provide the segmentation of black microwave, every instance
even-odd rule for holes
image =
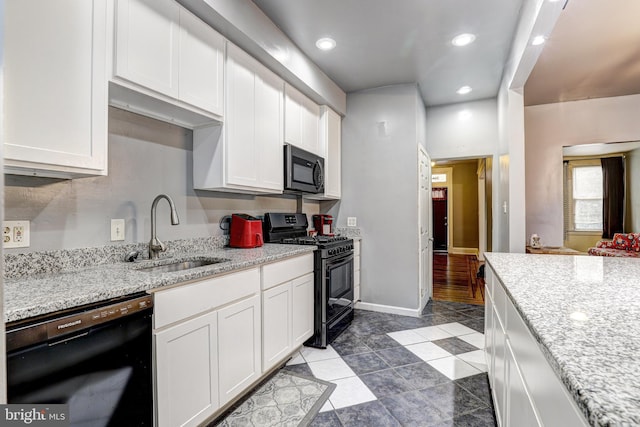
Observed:
[[[289,144],[284,144],[284,190],[288,192],[305,193],[313,193],[315,194],[324,192],[324,158]]]

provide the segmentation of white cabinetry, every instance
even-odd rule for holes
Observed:
[[[156,392],[156,408],[157,426],[172,426],[195,425],[204,420],[219,407],[218,386],[217,382],[218,370],[217,312],[211,312],[183,322],[154,334],[156,362],[155,366]]]
[[[4,28],[4,156],[5,172],[10,173],[67,178],[86,175],[107,175],[107,36],[107,0],[81,1],[61,0],[56,2],[44,1],[8,1],[5,5]]]
[[[220,405],[224,405],[253,383],[261,374],[261,331],[260,296],[257,294],[249,298],[219,310],[218,315],[219,384],[220,398]]]
[[[314,292],[313,261],[313,254],[308,254],[263,266],[262,276],[263,352],[263,372],[267,371],[281,362],[306,340],[313,335]]]
[[[194,185],[196,189],[253,193],[281,193],[283,189],[283,80],[237,47],[228,42],[227,50],[226,73],[227,77],[226,94],[227,104],[224,129],[217,126],[211,126],[195,129],[193,154],[194,164]]]
[[[238,395],[259,378],[261,373],[261,336],[260,273],[258,267],[214,278],[186,284],[154,293],[154,363],[156,399],[155,404],[156,424],[160,426],[197,425],[214,414],[216,410]]]
[[[319,106],[299,91],[288,84],[285,84],[285,125],[284,138],[285,142],[303,149],[323,157],[325,156],[325,148],[321,143],[319,130],[320,110]]]
[[[491,268],[486,269],[485,310],[485,354],[487,359],[488,375],[494,402],[496,418],[499,426],[587,426],[588,424],[573,399],[555,373],[500,282]]]
[[[341,117],[337,113],[326,106],[322,106],[320,120],[320,146],[325,148],[322,156],[324,159],[324,194],[318,195],[310,195],[305,197],[312,199],[329,200],[341,198]]]
[[[142,114],[188,127],[199,126],[222,118],[224,105],[223,86],[224,38],[213,29],[173,0],[117,0],[115,14],[113,72],[110,99],[113,105]]]

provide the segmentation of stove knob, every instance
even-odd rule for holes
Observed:
[[[328,251],[329,255],[333,255],[335,254],[335,250],[333,249],[329,249]]]

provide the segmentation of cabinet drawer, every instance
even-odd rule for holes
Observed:
[[[157,329],[177,321],[182,320],[197,314],[205,312],[258,292],[260,288],[260,274],[258,268],[228,274],[221,277],[211,278],[162,291],[154,292],[154,328]]]
[[[304,255],[278,262],[266,265],[262,267],[262,289],[265,290],[282,283],[312,272],[313,272],[313,254],[309,253]]]

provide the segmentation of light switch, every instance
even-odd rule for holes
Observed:
[[[348,217],[347,220],[347,226],[352,227],[356,227],[357,225],[357,217]]]
[[[125,240],[125,219],[111,219],[111,241],[121,241]]]

